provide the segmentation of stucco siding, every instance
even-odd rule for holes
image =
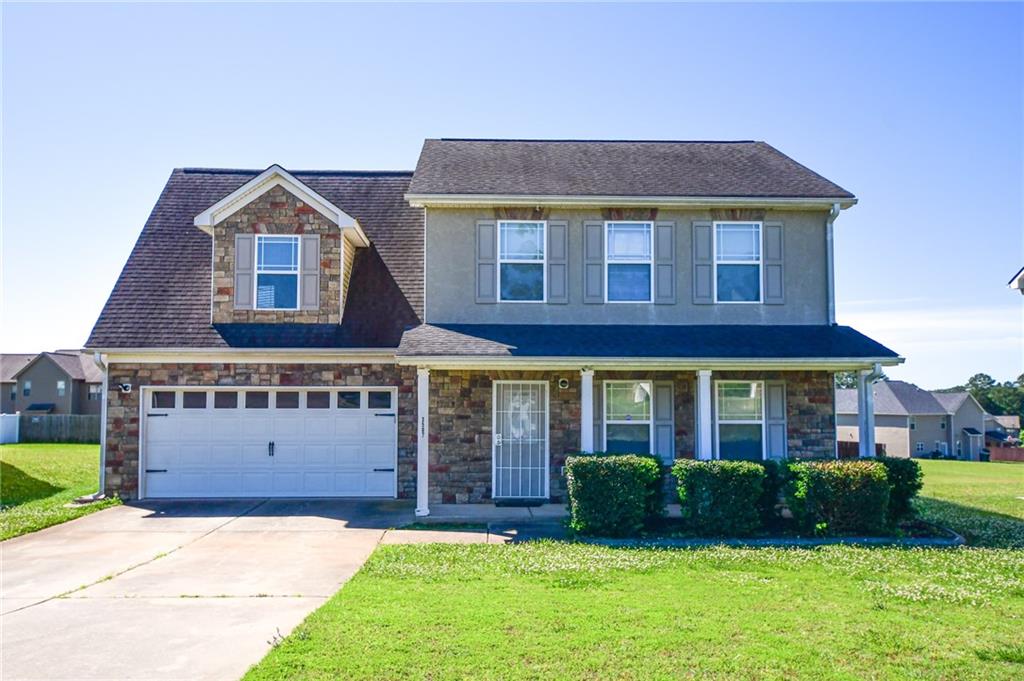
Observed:
[[[827,324],[827,290],[825,212],[816,211],[764,211],[764,221],[784,223],[784,304],[725,304],[693,305],[692,221],[724,219],[720,211],[646,210],[646,216],[626,214],[625,219],[648,219],[656,211],[656,220],[675,222],[675,265],[676,303],[670,304],[631,303],[583,304],[583,221],[607,219],[609,211],[554,209],[539,214],[546,220],[568,220],[568,304],[526,303],[475,303],[475,225],[478,220],[504,219],[510,210],[486,208],[432,208],[426,211],[426,321],[439,323],[716,324]]]

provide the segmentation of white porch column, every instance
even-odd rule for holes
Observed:
[[[417,368],[417,452],[416,501],[415,516],[429,516],[428,495],[429,435],[429,376],[430,370],[426,368]]]
[[[580,417],[581,421],[581,434],[580,447],[582,452],[590,453],[594,452],[594,402],[593,383],[594,373],[593,369],[581,369],[581,389],[580,393],[581,403]]]
[[[858,413],[859,457],[864,458],[873,458],[875,454],[875,422],[873,392],[873,383],[870,379],[873,370],[867,369],[858,371]]]
[[[713,434],[712,405],[711,370],[697,370],[698,379],[697,394],[697,413],[698,433],[696,459],[709,460],[714,458],[712,432]]]

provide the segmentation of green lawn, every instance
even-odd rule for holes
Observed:
[[[80,496],[97,491],[99,445],[49,444],[0,445],[0,541],[58,524],[118,503],[116,499],[74,508],[65,508],[65,504]]]
[[[922,460],[921,464],[924,474],[924,487],[916,503],[921,516],[925,519],[954,529],[966,537],[972,545],[1024,549],[1024,464],[1010,463],[989,463]]]
[[[864,548],[647,550],[605,548],[571,544],[537,543],[514,545],[429,545],[380,547],[360,572],[247,675],[246,679],[465,679],[832,678],[1018,679],[1024,675],[1024,551],[1004,548],[920,549],[868,549]],[[924,510],[932,519],[952,524],[983,544],[1013,546],[1024,525],[1019,497],[1024,466],[927,461]]]

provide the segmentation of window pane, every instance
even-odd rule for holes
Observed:
[[[175,392],[171,391],[154,391],[152,398],[152,408],[175,408]]]
[[[257,279],[256,307],[260,309],[279,309],[283,308],[292,309],[297,307],[297,287],[298,279],[297,275],[285,274],[258,274]]]
[[[606,432],[606,444],[605,448],[606,452],[623,453],[650,453],[650,427],[646,424],[630,424],[626,425],[616,424],[608,424]]]
[[[760,421],[762,413],[762,392],[760,383],[730,383],[718,383],[718,420],[722,421],[737,420],[749,420]]]
[[[257,266],[259,270],[288,271],[298,271],[298,237],[283,237],[259,237],[258,261]]]
[[[275,407],[281,409],[296,409],[299,405],[299,393],[294,391],[288,391],[286,392],[277,392],[275,398]]]
[[[307,393],[307,398],[306,407],[312,409],[323,409],[329,407],[329,392],[323,391],[311,391]]]
[[[543,300],[543,264],[517,264],[503,263],[500,265],[501,271],[501,301],[538,301]]]
[[[269,393],[264,391],[260,391],[256,392],[245,392],[245,407],[248,409],[264,409],[269,407]]]
[[[650,300],[651,284],[651,270],[648,264],[608,264],[608,301],[640,301],[645,302]]]
[[[720,424],[719,429],[719,454],[721,459],[761,461],[763,457],[762,450],[762,430],[760,425],[736,424]]]
[[[718,264],[717,269],[717,300],[722,301],[736,301],[755,302],[760,299],[760,265],[728,265]]]
[[[207,401],[207,396],[205,392],[183,392],[183,408],[188,409],[205,409]]]
[[[342,391],[338,393],[338,408],[345,409],[356,409],[360,408],[360,391]]]
[[[609,260],[649,260],[651,253],[651,224],[633,224],[609,223],[607,231],[607,251]]]
[[[544,259],[544,229],[542,223],[528,222],[500,222],[500,255],[502,259],[540,260]]]
[[[749,260],[756,261],[760,259],[760,230],[757,224],[729,224],[729,225],[716,225],[716,247],[718,260]]]
[[[233,409],[238,407],[238,393],[233,391],[218,391],[214,393],[214,409]]]
[[[638,382],[634,383],[606,383],[606,420],[610,421],[633,420],[649,420],[651,411],[651,397],[649,384]]]
[[[388,391],[370,391],[368,394],[368,409],[391,409],[391,393]]]

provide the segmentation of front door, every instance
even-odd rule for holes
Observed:
[[[549,495],[548,418],[548,385],[542,381],[496,381],[494,385],[493,462],[493,498],[545,498]]]

